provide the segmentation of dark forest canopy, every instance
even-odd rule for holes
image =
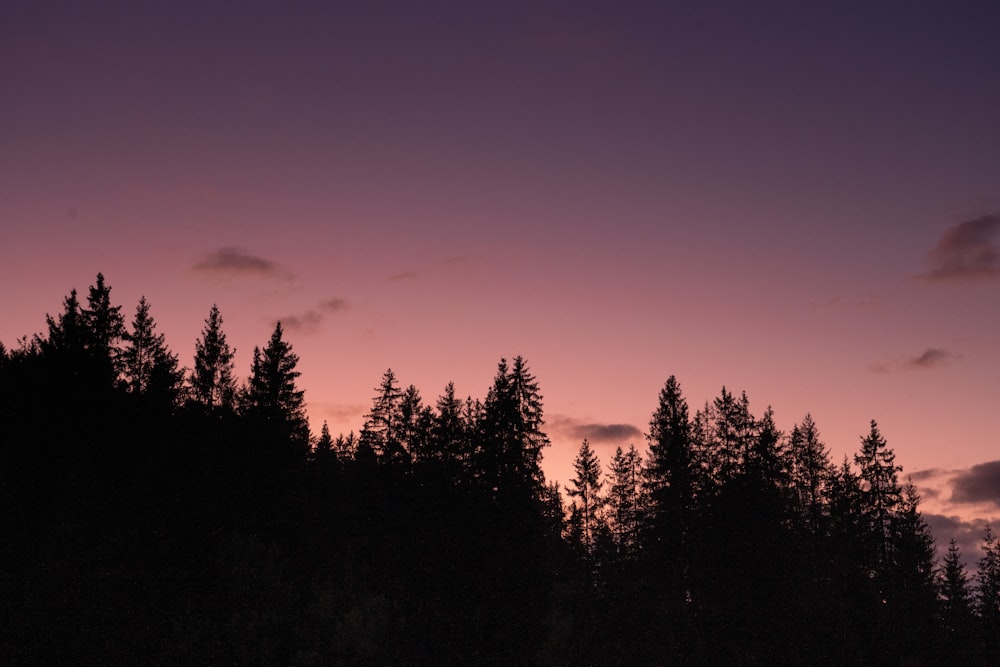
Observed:
[[[522,357],[501,361],[484,399],[460,398],[451,383],[432,401],[385,371],[360,434],[309,433],[296,356],[280,324],[254,354],[249,376],[239,381],[219,308],[211,306],[188,371],[157,329],[151,304],[141,299],[129,324],[100,274],[83,302],[71,291],[43,333],[0,349],[0,499],[3,509],[0,654],[10,663],[491,664],[925,664],[939,662],[1000,663],[1000,545],[988,529],[976,573],[967,572],[954,540],[940,563],[913,487],[874,420],[852,459],[833,462],[809,414],[785,434],[777,428],[772,410],[751,414],[748,396],[726,390],[692,414],[677,378],[669,377],[655,402],[644,448],[623,442],[610,461],[601,461],[587,441],[581,442],[573,477],[564,489],[546,480],[540,464],[547,445],[541,386]]]

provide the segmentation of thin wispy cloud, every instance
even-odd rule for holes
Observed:
[[[605,443],[622,444],[641,439],[643,435],[642,431],[633,425],[621,423],[603,423],[589,422],[562,415],[554,415],[549,420],[547,425],[550,432],[574,441],[586,439],[593,443]]]
[[[326,403],[317,406],[319,413],[328,418],[338,422],[347,421],[363,417],[368,409],[364,404],[340,404]]]
[[[929,348],[920,354],[912,357],[903,357],[888,361],[875,363],[870,366],[871,371],[877,373],[889,373],[903,371],[926,370],[944,366],[961,359],[961,355],[939,348]]]
[[[310,308],[304,312],[290,315],[272,320],[272,325],[279,321],[287,331],[299,334],[312,334],[317,333],[322,329],[322,325],[328,316],[346,311],[349,307],[348,301],[341,298],[331,298],[319,302],[315,308]]]
[[[450,271],[459,269],[467,265],[470,258],[466,255],[456,255],[436,260],[418,269],[408,269],[389,276],[386,280],[397,282],[413,281],[428,276],[432,276],[443,271]]]
[[[948,229],[935,246],[927,255],[926,260],[930,269],[917,277],[921,280],[935,282],[980,282],[1000,279],[1000,214],[992,214],[962,222]]]
[[[250,276],[290,280],[295,276],[274,261],[248,253],[245,249],[237,247],[224,247],[208,254],[195,264],[192,270],[196,273],[210,276],[228,278]]]
[[[348,308],[348,303],[345,299],[339,298],[331,298],[320,302],[318,307],[322,310],[326,311],[330,313],[335,313],[343,311]]]

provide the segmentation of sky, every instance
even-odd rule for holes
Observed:
[[[985,520],[1000,521],[1000,141],[1000,6],[993,2],[224,2],[4,2],[0,18],[0,340],[12,348],[19,337],[40,331],[72,287],[84,292],[101,271],[129,320],[141,295],[182,364],[189,366],[209,308],[218,303],[241,376],[248,374],[253,346],[264,346],[279,319],[297,355],[313,429],[358,430],[386,368],[432,403],[451,380],[460,396],[484,397],[501,357],[524,356],[540,383],[552,446],[544,453],[547,477],[569,483],[573,456],[586,436],[606,464],[617,445],[642,445],[665,378],[675,374],[693,411],[726,389],[747,392],[756,415],[770,405],[785,432],[811,412],[835,462],[856,451],[873,418],[919,489],[940,544],[953,535],[973,549]]]

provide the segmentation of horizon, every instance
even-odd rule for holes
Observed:
[[[564,484],[582,435],[588,435],[605,466],[618,443],[642,446],[657,394],[668,376],[678,377],[693,412],[725,387],[747,393],[758,417],[770,403],[784,432],[811,412],[835,462],[854,453],[873,418],[922,492],[936,531],[954,530],[975,544],[983,522],[1000,519],[1000,439],[994,417],[1000,394],[1000,154],[1000,90],[995,84],[1000,10],[990,2],[903,8],[852,3],[809,8],[791,2],[755,7],[507,3],[499,8],[440,1],[423,6],[242,3],[239,11],[196,3],[92,8],[60,2],[6,8],[0,26],[0,86],[10,92],[0,116],[0,221],[3,231],[0,342],[39,332],[72,287],[84,290],[102,270],[127,321],[143,293],[173,352],[188,366],[209,307],[218,302],[242,378],[250,371],[250,354],[280,319],[297,354],[314,434],[325,419],[334,433],[358,430],[381,374],[388,367],[430,402],[453,380],[459,396],[483,397],[500,358],[523,354],[540,382],[552,446],[545,451],[546,474]]]

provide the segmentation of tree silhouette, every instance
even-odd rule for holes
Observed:
[[[262,352],[255,348],[251,375],[247,389],[244,410],[252,418],[259,422],[271,438],[283,443],[292,461],[303,461],[309,452],[309,429],[305,414],[304,391],[299,389],[296,382],[300,374],[296,369],[299,360],[289,343],[284,340],[282,325],[278,322],[267,345]]]
[[[126,344],[121,354],[121,363],[124,383],[128,392],[150,404],[162,406],[169,410],[177,404],[181,394],[184,375],[184,371],[178,368],[178,357],[172,354],[166,344],[164,335],[156,332],[156,324],[149,312],[149,305],[144,295],[139,301],[133,321],[131,333],[127,332],[123,335]]]
[[[604,503],[601,493],[603,485],[600,461],[591,448],[587,439],[584,439],[573,464],[576,475],[571,481],[572,487],[567,487],[566,492],[572,498],[579,499],[580,538],[585,553],[589,559],[593,557]]]
[[[390,367],[383,375],[380,385],[375,389],[376,393],[371,410],[368,414],[359,438],[360,445],[373,451],[383,463],[390,465],[399,464],[408,464],[411,460],[409,452],[405,449],[402,439],[402,429],[401,404],[403,393],[398,386],[396,377]]]
[[[631,444],[626,452],[619,445],[609,466],[610,484],[607,501],[615,541],[620,559],[630,559],[636,557],[639,544],[639,533],[644,520],[645,500],[643,496],[642,477],[642,458],[635,446]]]
[[[223,321],[217,305],[213,305],[204,326],[201,338],[196,341],[196,351],[194,369],[190,377],[190,382],[194,400],[201,405],[210,410],[217,408],[234,409],[236,394],[236,384],[234,374],[234,362],[235,350],[230,349],[222,325]]]

